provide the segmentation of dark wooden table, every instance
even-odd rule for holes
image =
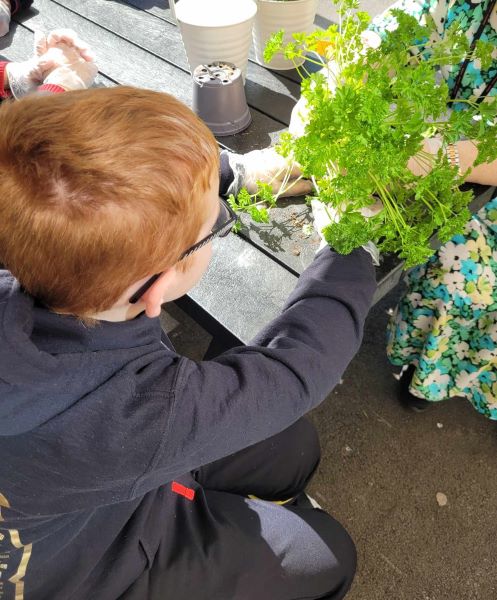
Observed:
[[[214,336],[216,341],[211,349],[211,354],[227,346],[248,342],[258,330],[279,313],[298,276],[311,261],[318,245],[316,234],[307,235],[303,227],[309,220],[309,210],[303,198],[282,201],[272,212],[272,224],[254,224],[245,219],[241,233],[217,241],[213,261],[201,284],[177,303]],[[8,36],[0,39],[0,53],[12,60],[23,60],[31,55],[34,29],[48,30],[61,27],[73,28],[96,51],[100,72],[95,85],[106,86],[126,84],[170,93],[190,106],[192,99],[192,82],[180,35],[165,0],[35,0],[31,9],[17,18]],[[247,70],[246,94],[253,120],[249,128],[240,134],[219,139],[220,146],[241,153],[266,147],[277,140],[278,134],[288,126],[292,109],[300,94],[299,76],[295,71],[272,72],[259,65],[251,58]],[[377,272],[378,287],[376,301],[397,285],[402,273],[402,264],[393,257],[385,257]],[[481,189],[472,209],[477,209],[492,197],[493,190]],[[320,26],[328,25],[322,17],[316,17]]]

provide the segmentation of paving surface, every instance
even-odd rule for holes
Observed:
[[[311,487],[311,492],[324,508],[346,525],[356,542],[359,556],[359,565],[356,581],[346,600],[497,600],[497,425],[476,413],[465,400],[455,399],[435,405],[427,412],[419,414],[406,411],[396,400],[396,382],[385,356],[385,327],[388,319],[387,310],[395,305],[399,291],[394,291],[372,310],[368,319],[362,348],[346,372],[343,382],[312,415],[320,433],[323,453],[322,463]],[[209,336],[175,307],[171,307],[163,320],[178,351],[200,360],[209,343]],[[441,507],[436,499],[439,493],[446,495],[447,504]]]

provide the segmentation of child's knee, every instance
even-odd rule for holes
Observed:
[[[323,559],[323,563],[319,578],[319,585],[320,593],[316,598],[331,600],[340,600],[344,598],[351,585],[355,575],[357,567],[357,554],[355,545],[352,539],[344,527],[329,515],[321,511],[316,511],[316,513],[321,513],[323,522],[320,528],[320,533],[322,538],[331,550],[332,559]]]
[[[282,455],[292,458],[292,464],[295,466],[300,465],[300,472],[309,480],[319,464],[321,456],[321,448],[318,433],[314,425],[306,418],[301,418],[285,432],[288,432],[283,441]]]
[[[295,597],[301,597],[317,599],[338,600],[344,598],[351,585],[356,572],[357,558],[354,542],[344,527],[332,517],[322,510],[290,508],[286,510],[294,514],[288,517],[286,530],[291,532],[287,541],[287,554],[285,558],[286,573],[291,581],[292,588],[296,591]]]

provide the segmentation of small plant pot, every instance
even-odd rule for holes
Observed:
[[[256,60],[260,64],[271,69],[280,70],[289,70],[301,65],[304,61],[302,60],[294,62],[284,58],[283,54],[276,54],[270,62],[266,63],[263,56],[265,46],[270,36],[281,29],[285,30],[284,39],[285,43],[293,41],[292,34],[300,32],[310,33],[314,28],[314,20],[317,10],[318,0],[256,0],[258,9],[255,21],[253,37]]]
[[[253,0],[180,0],[176,5],[176,16],[181,33],[192,75],[198,65],[204,65],[219,61],[234,63],[241,71],[244,81],[246,73],[249,49],[252,41],[252,27],[257,10],[257,6]]]
[[[210,63],[198,66],[193,73],[193,110],[207,125],[216,137],[228,136],[242,131],[248,127],[251,121],[251,116],[246,100],[242,77],[240,69],[232,63],[223,62]]]

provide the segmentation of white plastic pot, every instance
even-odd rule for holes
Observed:
[[[256,58],[258,63],[271,69],[280,70],[288,70],[294,68],[294,62],[285,58],[281,53],[275,55],[270,63],[266,63],[263,56],[265,45],[271,35],[281,29],[285,30],[284,43],[293,41],[292,34],[300,32],[308,33],[314,30],[314,20],[318,5],[318,0],[256,0],[258,9],[255,21],[253,38]],[[305,61],[301,60],[295,63],[300,65]]]
[[[181,33],[191,72],[198,66],[220,61],[234,63],[241,71],[245,80],[249,50],[252,39],[252,28],[257,9],[256,3],[252,0],[178,0],[175,7],[176,16]]]

